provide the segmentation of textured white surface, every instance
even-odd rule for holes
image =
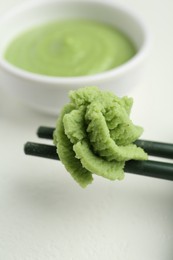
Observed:
[[[36,128],[40,125],[55,125],[55,119],[37,113],[29,109],[5,93],[0,88],[0,225],[0,259],[9,260],[85,260],[105,259],[114,260],[173,260],[173,186],[172,182],[127,174],[125,180],[120,182],[110,182],[96,176],[93,185],[84,190],[75,183],[64,169],[60,162],[51,161],[39,158],[28,157],[23,154],[23,144],[29,140],[38,141],[35,135]],[[173,142],[173,104],[172,100],[173,92],[173,75],[172,71],[173,65],[173,34],[172,30],[173,18],[173,2],[169,0],[162,1],[148,0],[121,0],[141,13],[149,25],[153,36],[153,47],[145,76],[137,88],[130,94],[135,100],[132,117],[135,122],[145,127],[143,138],[157,141]],[[0,3],[0,10],[1,14],[18,3],[22,0],[7,0]]]

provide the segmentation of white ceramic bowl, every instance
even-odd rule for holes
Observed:
[[[110,0],[41,0],[34,0],[19,6],[3,16],[0,20],[0,85],[14,95],[33,107],[46,112],[57,114],[59,110],[68,100],[68,92],[70,90],[85,86],[97,86],[101,88],[113,91],[120,96],[129,94],[132,87],[136,86],[143,70],[143,66],[147,56],[150,43],[150,39],[148,30],[145,25],[140,16],[130,9],[114,2]],[[116,68],[96,75],[75,77],[52,77],[31,73],[18,68],[8,63],[3,57],[4,51],[7,45],[16,35],[30,27],[53,20],[63,18],[78,18],[95,19],[95,20],[108,23],[117,27],[131,38],[137,48],[137,54],[131,60]]]

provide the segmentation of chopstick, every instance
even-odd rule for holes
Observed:
[[[173,180],[173,163],[169,163],[151,160],[144,161],[140,161],[130,160],[125,163],[125,169],[124,167],[125,172],[132,173],[145,176],[158,178],[168,180]],[[144,149],[148,154],[160,157],[169,158],[173,159],[173,144],[164,143],[156,142],[141,140],[137,140],[136,144]],[[43,144],[31,142],[27,142],[24,146],[24,150],[25,154],[30,155],[46,158],[52,159],[59,160],[59,158],[54,145]],[[48,139],[52,139],[53,135],[54,127],[46,127],[42,126],[38,128],[37,133],[38,137]]]

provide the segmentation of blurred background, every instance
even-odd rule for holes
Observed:
[[[172,182],[127,174],[123,182],[112,182],[96,177],[94,183],[85,190],[81,189],[72,179],[59,162],[25,156],[23,152],[23,146],[26,141],[38,141],[35,133],[38,126],[43,125],[54,126],[56,122],[56,117],[49,116],[30,109],[0,88],[0,259],[11,260],[53,260],[57,259],[70,260],[106,259],[113,260],[144,260],[148,259],[157,260],[169,260],[173,259],[172,243],[173,239],[173,186]],[[173,33],[172,29],[173,21],[173,0],[162,1],[150,0],[121,0],[121,3],[128,5],[142,15],[149,27],[153,38],[152,48],[149,56],[145,74],[138,87],[128,94],[134,98],[132,117],[135,123],[143,126],[145,130],[143,135],[144,139],[173,143],[173,70]],[[7,0],[0,3],[0,15],[24,1],[20,0]]]

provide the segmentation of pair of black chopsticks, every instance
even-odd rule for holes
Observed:
[[[139,161],[131,160],[126,162],[125,167],[125,172],[141,175],[159,178],[167,180],[173,180],[173,163],[169,163],[158,161],[151,160],[143,161]],[[158,157],[173,159],[173,144],[157,142],[142,140],[138,140],[135,142],[137,146],[141,147],[150,155]],[[46,158],[60,160],[56,152],[56,147],[53,145],[42,144],[30,142],[27,142],[24,147],[25,154],[42,157]],[[38,137],[48,139],[53,139],[53,134],[54,128],[42,126],[38,128],[37,133]]]

